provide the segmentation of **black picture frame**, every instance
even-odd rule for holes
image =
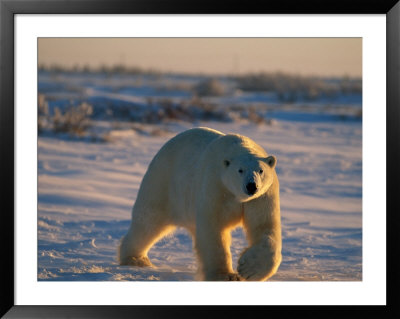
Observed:
[[[6,318],[119,318],[205,317],[209,313],[219,317],[238,316],[248,316],[250,312],[257,311],[269,316],[277,315],[281,316],[292,315],[298,317],[318,315],[322,312],[337,317],[352,317],[366,315],[379,318],[399,318],[399,298],[398,287],[399,283],[398,266],[399,221],[398,215],[397,186],[399,178],[397,166],[400,161],[399,155],[400,119],[400,69],[399,65],[400,49],[400,3],[396,0],[327,0],[323,1],[309,0],[302,1],[296,0],[266,1],[255,3],[248,1],[236,3],[230,2],[203,1],[117,0],[30,0],[0,0],[0,138],[0,179],[2,187],[1,226],[0,239],[3,244],[1,254],[1,283],[0,314]],[[386,157],[387,195],[386,212],[387,226],[387,306],[228,306],[20,306],[14,304],[14,189],[15,185],[14,156],[14,18],[16,14],[122,14],[295,14],[385,14],[387,25],[386,33],[387,67],[386,143],[387,151]]]

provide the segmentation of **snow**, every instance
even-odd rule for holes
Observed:
[[[179,119],[155,123],[134,123],[102,117],[92,118],[93,134],[102,134],[106,138],[93,139],[54,133],[47,129],[38,137],[38,280],[67,281],[129,281],[133,280],[188,281],[196,280],[196,260],[192,247],[192,240],[187,231],[181,228],[158,242],[149,252],[149,256],[156,268],[144,268],[119,266],[116,259],[119,241],[129,227],[131,210],[136,198],[140,183],[150,161],[164,143],[178,133],[195,126],[206,126],[225,132],[236,132],[250,137],[278,158],[277,171],[281,187],[281,207],[283,250],[283,261],[278,271],[270,281],[362,281],[362,122],[355,112],[361,109],[361,97],[348,99],[357,103],[349,105],[327,103],[323,100],[307,104],[303,101],[288,105],[263,101],[259,92],[252,101],[247,92],[245,100],[239,93],[236,101],[244,107],[255,106],[270,122],[257,125],[244,116],[233,117],[231,121],[183,121]],[[170,76],[157,81],[143,76],[140,85],[132,89],[126,88],[137,83],[138,77],[109,78],[96,75],[60,75],[54,78],[47,74],[39,74],[39,92],[45,94],[51,109],[64,103],[95,99],[109,103],[126,102],[141,108],[146,107],[146,93],[152,94],[167,82],[171,90],[168,95],[177,100],[186,99],[189,93],[175,90],[174,81],[183,86],[198,82],[195,77]],[[240,253],[247,245],[242,229],[234,229],[231,249],[235,268]],[[235,99],[235,95],[209,98],[223,109]],[[92,103],[95,114],[97,104]],[[261,104],[253,105],[254,100]]]

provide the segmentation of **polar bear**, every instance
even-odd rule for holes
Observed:
[[[277,271],[281,261],[281,235],[279,189],[279,182],[275,171],[276,157],[268,155],[263,148],[247,137],[235,134],[225,134],[209,128],[194,128],[179,134],[167,142],[153,158],[143,178],[132,212],[132,218],[129,231],[121,241],[119,252],[119,261],[121,265],[152,266],[147,253],[154,243],[178,226],[186,228],[192,234],[199,264],[199,273],[202,280],[243,280],[260,281],[268,279]],[[233,269],[230,249],[231,237],[231,230],[238,226],[244,227],[249,245],[243,252],[238,262],[237,273]]]

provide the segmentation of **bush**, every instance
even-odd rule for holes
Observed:
[[[281,102],[293,102],[299,99],[309,101],[314,100],[320,97],[326,97],[330,98],[335,97],[341,94],[361,94],[362,90],[362,83],[361,79],[353,79],[345,78],[333,80],[315,77],[308,77],[284,74],[282,73],[259,73],[255,74],[249,74],[241,76],[235,78],[239,89],[245,91],[252,91],[275,92]]]
[[[44,95],[40,94],[38,96],[38,133],[41,133],[47,126],[48,128],[48,117],[49,113],[48,104],[46,100]]]
[[[55,133],[61,132],[65,132],[74,134],[80,136],[90,127],[90,116],[93,112],[92,106],[85,102],[77,106],[72,106],[68,107],[64,114],[57,106],[54,110],[54,115],[52,119],[53,129]]]
[[[194,87],[194,92],[199,96],[221,96],[225,94],[225,89],[224,87],[218,80],[214,79],[210,79],[203,81],[198,84]]]

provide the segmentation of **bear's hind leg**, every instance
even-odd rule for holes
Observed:
[[[133,219],[130,228],[126,236],[122,240],[119,249],[119,261],[120,265],[127,265],[143,267],[152,266],[147,254],[151,247],[160,239],[172,231],[175,227],[164,223],[156,222],[150,218],[145,222],[138,222]]]

